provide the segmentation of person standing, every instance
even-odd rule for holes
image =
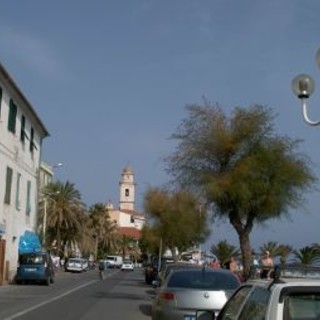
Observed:
[[[270,275],[274,266],[274,262],[272,257],[270,256],[270,252],[266,250],[263,255],[261,261],[261,278],[267,279],[266,278],[270,279]]]

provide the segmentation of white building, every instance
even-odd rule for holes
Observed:
[[[19,243],[23,238],[25,234],[34,234],[36,230],[38,199],[39,169],[40,163],[42,142],[45,137],[49,135],[47,130],[31,105],[4,67],[0,63],[0,285],[11,280],[16,272],[18,256]]]

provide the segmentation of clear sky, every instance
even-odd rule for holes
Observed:
[[[320,0],[157,0],[57,0],[53,1],[33,0],[24,1],[10,0],[2,4],[0,12],[0,60],[25,94],[51,134],[43,142],[43,159],[52,165],[62,161],[64,166],[56,169],[56,179],[73,182],[88,206],[94,203],[111,201],[117,204],[119,199],[119,182],[122,170],[128,163],[134,168],[137,185],[137,209],[142,209],[143,193],[148,186],[160,186],[168,181],[162,159],[173,151],[174,142],[168,139],[186,115],[186,104],[201,103],[204,97],[214,103],[219,103],[228,113],[236,106],[248,106],[256,103],[271,107],[277,115],[276,127],[280,134],[303,139],[301,150],[312,158],[316,173],[319,177],[320,154],[319,149],[320,127],[310,127],[303,122],[299,103],[291,92],[291,80],[295,75],[305,72],[311,74],[320,86],[320,74],[315,62],[315,54],[320,44]],[[319,191],[306,195],[303,209],[291,212],[290,220],[277,221],[255,229],[251,237],[253,245],[257,247],[270,240],[299,248],[320,241]],[[226,239],[237,244],[236,234],[230,226],[220,223],[214,225],[212,235],[207,244]],[[310,101],[310,117],[316,120],[320,117],[320,94],[318,89]]]

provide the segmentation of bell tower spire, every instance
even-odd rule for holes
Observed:
[[[135,188],[136,184],[134,181],[134,173],[130,165],[127,165],[123,170],[119,184],[120,190],[120,200],[119,204],[120,210],[130,210],[134,211],[135,209]]]

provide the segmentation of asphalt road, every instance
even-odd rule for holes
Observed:
[[[151,319],[151,305],[154,291],[151,286],[145,284],[144,277],[142,269],[137,269],[133,272],[124,272],[117,270],[108,270],[105,280],[99,280],[98,271],[91,271],[80,274],[74,274],[63,272],[58,272],[55,283],[49,287],[42,285],[11,285],[4,287],[0,287],[0,320],[11,320],[15,319],[24,320],[55,320],[59,319],[68,320],[87,320],[91,319],[140,320]]]

